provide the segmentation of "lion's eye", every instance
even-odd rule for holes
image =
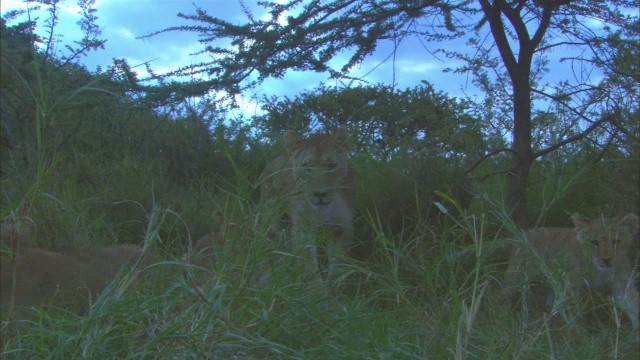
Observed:
[[[592,246],[596,248],[599,248],[599,244],[597,240],[592,240],[591,243]]]
[[[302,164],[302,169],[307,173],[311,173],[312,171],[312,167],[309,163],[306,163]]]
[[[327,165],[327,169],[330,171],[334,170],[336,168],[337,164],[335,163],[328,163]]]

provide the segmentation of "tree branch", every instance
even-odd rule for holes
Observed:
[[[485,161],[491,157],[496,155],[500,153],[509,152],[517,156],[519,155],[512,149],[508,148],[501,148],[492,151],[488,153],[483,156],[466,171],[465,174],[468,175],[473,171],[480,165]]]
[[[587,129],[579,134],[568,138],[537,152],[533,154],[533,159],[538,158],[543,156],[558,149],[563,146],[567,145],[567,144],[581,140],[598,127],[603,123],[612,122],[613,115],[608,115],[603,117],[597,121],[593,122]]]
[[[504,24],[501,18],[501,13],[502,7],[506,5],[504,0],[495,0],[492,6],[488,0],[479,0],[483,11],[488,21],[497,46],[500,54],[510,75],[512,78],[516,76],[518,64],[510,45],[504,29]]]

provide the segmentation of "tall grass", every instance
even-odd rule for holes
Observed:
[[[387,359],[464,358],[617,358],[638,358],[637,338],[624,322],[619,329],[609,323],[588,323],[572,319],[558,326],[549,325],[545,314],[534,313],[526,320],[517,312],[508,311],[490,297],[499,296],[500,271],[505,267],[499,248],[502,240],[494,229],[503,227],[500,218],[491,214],[477,216],[463,212],[453,216],[445,229],[434,229],[424,224],[402,236],[409,242],[397,242],[372,215],[367,222],[373,231],[371,256],[364,260],[348,260],[334,277],[328,294],[308,281],[301,259],[294,255],[286,241],[264,237],[268,230],[255,219],[259,216],[249,194],[226,194],[210,200],[222,206],[226,221],[235,225],[226,227],[224,247],[216,248],[216,258],[188,259],[176,248],[164,253],[165,261],[145,269],[134,267],[123,272],[102,294],[89,313],[81,316],[48,307],[37,308],[35,320],[18,323],[16,332],[2,334],[7,339],[4,356],[8,359],[39,358],[227,358],[246,359],[293,358],[326,359],[382,358]],[[148,210],[144,240],[150,248],[161,249],[167,223],[173,223],[176,213],[156,207]],[[145,275],[161,269],[162,281],[144,282]],[[179,242],[186,245],[188,233],[185,229]],[[142,285],[134,285],[134,278],[142,279]],[[454,205],[450,198],[443,204]]]

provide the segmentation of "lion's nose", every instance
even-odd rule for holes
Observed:
[[[313,193],[314,197],[318,199],[318,200],[322,200],[326,198],[328,194],[328,192],[326,191],[314,191]]]

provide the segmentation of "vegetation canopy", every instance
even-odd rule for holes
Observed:
[[[593,139],[603,146],[612,142],[622,142],[631,134],[629,121],[637,117],[637,101],[637,66],[620,59],[632,53],[638,56],[636,3],[627,1],[507,1],[503,0],[453,1],[392,1],[360,0],[310,1],[295,0],[287,2],[258,2],[268,15],[260,18],[244,7],[248,22],[236,24],[210,15],[199,7],[194,14],[177,14],[194,24],[169,28],[150,35],[171,31],[185,31],[198,33],[204,46],[201,52],[211,54],[213,60],[178,69],[167,76],[202,74],[208,75],[207,90],[223,90],[236,94],[270,77],[282,77],[287,70],[326,72],[333,78],[350,79],[349,71],[373,53],[381,42],[387,40],[399,43],[409,38],[418,38],[429,52],[443,54],[447,57],[463,61],[464,65],[450,71],[471,73],[477,86],[485,92],[484,105],[488,108],[484,121],[500,126],[511,138],[508,147],[491,149],[486,156],[506,151],[512,154],[507,172],[507,203],[517,224],[526,225],[529,221],[527,186],[530,169],[534,161],[565,145],[581,139],[598,130]],[[550,53],[569,54],[560,60],[570,62],[576,76],[556,82],[547,74]],[[543,148],[534,150],[533,136],[535,128],[549,121],[561,125],[552,131],[561,133]],[[466,53],[449,50],[443,42],[464,37],[472,52]],[[350,53],[348,60],[338,67],[329,66],[329,61],[346,52]],[[605,75],[600,81],[589,76],[595,70]],[[219,46],[221,40],[230,46]]]

